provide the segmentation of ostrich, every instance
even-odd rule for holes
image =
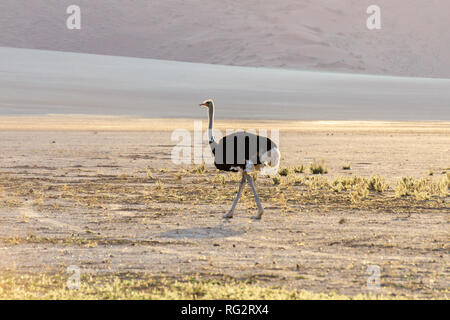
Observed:
[[[241,195],[244,184],[248,182],[252,190],[258,209],[257,215],[251,218],[260,219],[264,211],[256,190],[253,179],[249,173],[255,171],[264,172],[263,168],[269,168],[277,172],[280,160],[280,153],[276,144],[269,138],[242,131],[233,133],[224,137],[217,143],[213,136],[214,108],[214,103],[212,99],[207,99],[199,105],[208,109],[208,121],[209,119],[208,134],[209,144],[214,156],[214,163],[217,169],[223,171],[242,172],[242,176],[236,197],[229,212],[222,217],[227,218],[232,218],[236,206]]]

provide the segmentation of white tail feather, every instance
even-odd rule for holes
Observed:
[[[260,158],[261,162],[265,165],[264,166],[260,171],[260,175],[273,175],[277,174],[279,168],[281,155],[280,154],[280,150],[279,152],[278,148],[275,147],[263,154]]]

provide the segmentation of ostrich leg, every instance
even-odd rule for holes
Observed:
[[[247,174],[243,173],[242,178],[239,185],[239,189],[235,199],[229,212],[222,217],[224,218],[232,218],[236,206],[241,195],[243,186],[246,180],[246,175]]]
[[[251,176],[249,175],[247,175],[247,180],[252,190],[254,195],[255,201],[258,207],[258,212],[256,216],[255,216],[251,218],[257,219],[261,219],[261,217],[264,212],[264,210],[262,206],[255,187],[254,184],[254,182]]]

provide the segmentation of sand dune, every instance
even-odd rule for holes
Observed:
[[[221,1],[141,0],[128,1],[118,0],[80,0],[76,3],[82,7],[82,31],[67,31],[65,24],[67,6],[74,3],[70,0],[15,0],[0,2],[0,46],[79,52],[194,62],[245,66],[272,67],[425,77],[450,77],[450,33],[448,29],[448,15],[450,4],[447,0],[376,0],[326,0],[322,1],[302,0],[286,0],[282,2],[248,0],[244,1],[228,0]],[[367,7],[375,2],[382,8],[382,30],[370,31],[366,28]]]

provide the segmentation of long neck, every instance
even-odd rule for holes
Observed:
[[[217,144],[214,139],[213,134],[214,113],[214,105],[213,105],[207,110],[209,111],[208,116],[209,123],[208,128],[208,134],[209,144],[212,150],[214,150]]]

